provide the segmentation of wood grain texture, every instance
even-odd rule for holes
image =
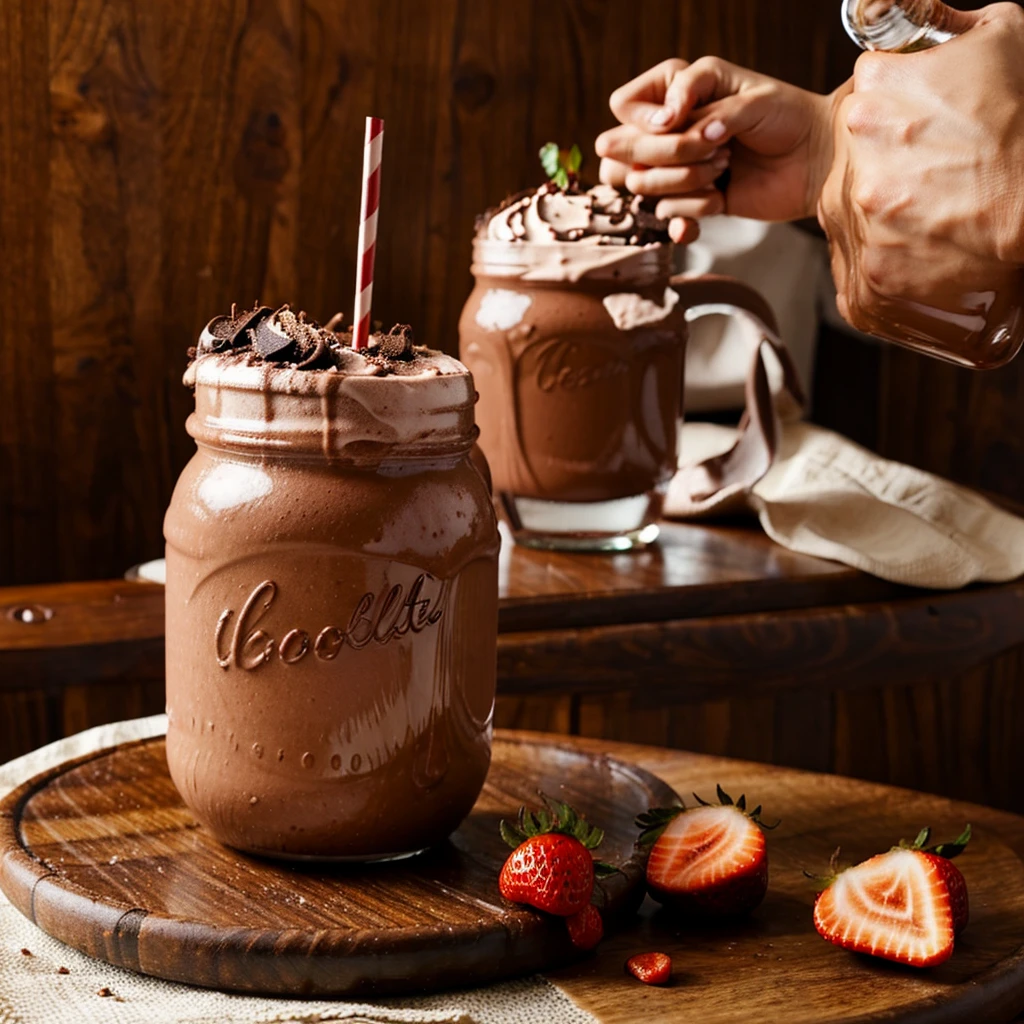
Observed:
[[[650,706],[763,695],[793,687],[794,683],[825,688],[877,687],[963,671],[1024,642],[1024,582],[1001,587],[874,605],[817,608],[783,612],[561,630],[507,633],[499,635],[499,677],[506,692],[538,693],[584,686],[590,692],[611,692],[642,680],[641,694]]]
[[[497,831],[500,818],[514,818],[521,804],[538,805],[538,791],[569,802],[606,830],[601,853],[622,868],[601,885],[595,899],[609,920],[634,913],[641,900],[646,855],[634,847],[633,817],[648,806],[671,803],[675,794],[652,775],[629,765],[549,741],[498,737],[487,784],[472,814],[446,843],[419,857],[388,865],[317,866],[276,863],[240,854],[217,843],[186,811],[167,772],[164,738],[134,743],[76,760],[32,780],[0,803],[0,886],[14,905],[48,933],[91,955],[145,974],[230,991],[317,996],[366,996],[422,992],[487,982],[578,959],[562,921],[502,900],[496,880],[509,851]]]
[[[7,0],[0,27],[0,298],[21,316],[0,319],[0,584],[119,576],[127,566],[160,554],[162,518],[175,480],[193,448],[183,428],[191,398],[180,382],[186,352],[206,320],[235,301],[296,302],[321,319],[352,306],[363,116],[372,111],[386,120],[380,238],[374,298],[377,317],[412,323],[424,341],[454,352],[458,314],[470,288],[470,241],[474,217],[501,198],[538,180],[537,149],[547,140],[580,141],[594,174],[593,138],[613,121],[606,100],[613,88],[664,57],[712,52],[822,90],[846,75],[854,57],[833,9],[814,0],[767,4],[751,0],[683,0],[638,6],[625,0],[528,0],[522,3],[396,0]]]
[[[604,1024],[697,1020],[718,1024],[755,1019],[803,1024],[852,1021],[944,1024],[1009,1020],[1024,1004],[1024,819],[988,809],[883,786],[653,748],[577,739],[570,748],[603,764],[610,755],[653,773],[679,792],[711,793],[718,782],[733,793],[745,792],[783,822],[768,838],[771,874],[768,898],[748,922],[715,928],[689,926],[645,903],[638,918],[611,932],[593,956],[559,970],[548,964],[550,977]],[[423,912],[441,857],[457,857],[455,893],[477,885],[484,895],[471,905],[448,899],[431,910],[461,930],[476,924],[494,901],[498,856],[492,857],[493,816],[531,784],[500,769],[482,803],[487,831],[457,835],[450,850],[433,859],[356,873],[283,869],[205,843],[202,829],[187,828],[187,813],[166,797],[166,780],[141,792],[138,780],[160,770],[160,741],[144,741],[111,758],[87,758],[69,771],[52,773],[5,804],[0,819],[3,885],[27,906],[26,888],[35,889],[34,915],[47,931],[67,930],[69,921],[110,916],[108,931],[89,947],[103,958],[162,973],[175,961],[160,954],[171,944],[173,931],[148,908],[173,896],[177,919],[202,920],[212,914],[231,922],[227,945],[191,961],[188,969],[215,984],[229,984],[230,949],[270,929],[288,928],[271,956],[260,945],[249,945],[246,980],[256,985],[266,977],[293,982],[309,967],[302,936],[328,908],[345,902],[345,912],[370,929]],[[929,822],[940,834],[955,833],[969,819],[976,836],[960,863],[971,894],[971,922],[947,965],[918,973],[849,954],[822,942],[810,922],[815,887],[802,874],[825,863],[838,843],[850,860],[860,860]],[[656,947],[674,956],[675,983],[663,989],[645,989],[622,971],[627,956]],[[527,932],[561,936],[561,924],[526,910],[504,909]],[[621,817],[621,807],[604,779],[586,787],[599,793],[592,813]],[[545,737],[504,733],[497,748],[550,741]],[[332,956],[337,920],[320,936],[322,960]],[[421,881],[403,905],[386,897],[418,876]],[[561,771],[575,759],[559,753],[552,763],[541,757],[540,771]],[[210,935],[193,924],[189,934],[193,949],[206,951]],[[334,983],[361,951],[353,941],[333,974]],[[401,973],[407,963],[397,955],[376,959]],[[443,949],[436,959],[443,966],[458,954]],[[182,850],[199,850],[202,856],[183,859]],[[25,847],[40,855],[38,862],[25,858]],[[101,898],[85,910],[86,894]],[[9,847],[16,826],[21,840]]]

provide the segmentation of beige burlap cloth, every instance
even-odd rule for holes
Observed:
[[[469,1024],[596,1024],[596,1019],[576,1006],[563,992],[539,976],[472,990],[425,997],[382,1000],[371,1005],[247,997],[208,991],[140,976],[89,958],[46,936],[26,919],[0,894],[0,1024],[243,1024],[287,1024],[291,1022],[437,1022]],[[167,725],[164,716],[102,726],[46,747],[0,767],[0,797],[37,773],[66,760],[120,742],[161,734]],[[97,993],[105,988],[113,994],[102,998]],[[57,973],[64,966],[68,974]]]
[[[687,469],[734,446],[738,434],[733,428],[697,423],[682,426],[680,469],[666,499],[666,516],[679,518],[702,517],[743,507],[756,514],[764,531],[776,542],[795,551],[835,560],[891,581],[924,588],[953,589],[975,582],[1003,582],[1024,575],[1024,520],[1004,511],[976,493],[927,472],[881,458],[837,434],[800,421],[779,422],[774,462],[752,487],[736,488],[697,501]]]

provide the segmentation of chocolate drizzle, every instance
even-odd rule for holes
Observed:
[[[476,221],[476,237],[515,243],[524,242],[548,244],[561,242],[640,246],[669,242],[668,221],[655,216],[657,199],[644,197],[607,185],[598,185],[584,191],[576,183],[563,190],[550,181],[537,188],[512,195]]]

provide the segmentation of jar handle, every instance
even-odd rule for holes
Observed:
[[[698,514],[720,506],[731,497],[745,495],[761,479],[772,465],[778,448],[781,414],[803,409],[805,401],[798,374],[789,352],[779,336],[778,323],[770,304],[757,290],[734,278],[710,274],[697,277],[677,276],[670,281],[691,321],[707,315],[723,313],[742,316],[755,326],[757,339],[745,385],[745,407],[736,442],[728,451],[679,470],[673,482],[673,505],[679,514]],[[768,350],[773,353],[782,370],[783,388],[778,398],[771,391],[765,359]],[[779,409],[779,398],[788,404],[788,409]]]

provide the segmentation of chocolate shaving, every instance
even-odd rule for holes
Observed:
[[[22,947],[20,951],[23,956],[27,957],[31,957],[34,955],[31,950]]]
[[[249,365],[263,363],[303,370],[330,370],[346,366],[353,356],[351,329],[342,330],[343,314],[335,314],[324,328],[301,312],[295,313],[288,304],[274,310],[260,306],[239,316],[233,306],[231,315],[213,319],[196,348],[189,350],[189,357],[194,360],[222,350],[214,343],[228,346]],[[411,326],[398,324],[385,334],[379,322],[375,322],[368,347],[360,356],[371,364],[368,372],[388,374],[388,362],[414,360],[417,354]],[[251,324],[240,334],[231,334],[231,330],[241,329],[243,323]],[[222,337],[214,338],[215,330]]]
[[[376,347],[379,354],[389,359],[403,359],[411,356],[414,342],[412,328],[408,325],[396,325],[386,334],[377,334],[376,339],[377,343]]]
[[[237,346],[240,340],[244,343],[248,333],[274,312],[270,307],[257,306],[238,315],[234,304],[230,316],[219,316],[212,319],[201,334],[199,346],[199,351],[220,351]]]
[[[57,969],[56,973],[60,975],[68,975],[72,972],[65,966],[61,966]]]
[[[263,319],[252,329],[247,334],[255,352],[265,359],[270,359],[275,356],[279,358],[282,353],[294,345],[294,339],[281,322],[280,318],[282,313],[289,310],[287,305],[268,318]]]
[[[325,349],[325,344],[321,332],[317,331],[314,335],[315,342],[313,352],[296,365],[297,369],[311,368],[323,354]]]

